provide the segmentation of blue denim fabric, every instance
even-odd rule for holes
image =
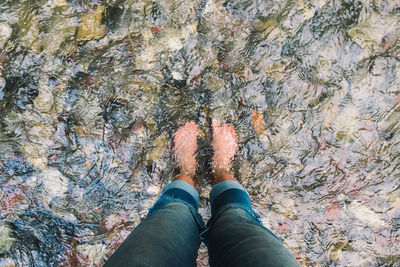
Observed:
[[[296,260],[273,233],[262,225],[259,215],[251,208],[251,199],[242,186],[235,181],[225,181],[214,186],[210,193],[212,217],[207,224],[207,229],[201,233],[201,237],[208,248],[210,266],[230,266],[250,266],[255,267],[260,266],[276,267],[281,266],[283,267],[300,266]]]
[[[241,185],[234,181],[225,181],[214,186],[210,193],[212,216],[205,229],[203,221],[197,211],[199,198],[197,191],[187,183],[183,181],[174,181],[167,186],[149,212],[148,216],[142,223],[137,226],[106,263],[105,266],[158,266],[162,267],[177,266],[195,266],[198,249],[202,240],[208,245],[210,266],[253,266],[296,266],[300,266],[295,259],[272,232],[262,226],[259,215],[252,210],[250,198]]]
[[[199,194],[196,190],[195,188],[185,181],[181,180],[175,180],[168,184],[163,191],[163,193],[169,190],[169,189],[178,188],[186,191],[192,195],[198,206],[199,198]]]
[[[136,227],[130,234],[117,250],[104,265],[112,267],[119,266],[155,266],[159,267],[180,266],[184,267],[189,266],[195,266],[198,250],[201,242],[200,237],[200,232],[204,230],[204,223],[201,216],[197,211],[198,207],[199,196],[196,190],[186,182],[182,181],[173,181],[164,189],[160,197],[149,211],[147,218]]]
[[[148,216],[149,216],[156,211],[163,208],[164,205],[170,202],[174,202],[175,201],[183,203],[188,207],[201,230],[205,228],[204,222],[200,214],[197,212],[198,208],[199,194],[191,185],[184,181],[180,180],[176,180],[167,185],[161,194],[161,195],[154,205],[149,210]]]

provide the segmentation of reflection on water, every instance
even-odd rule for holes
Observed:
[[[145,0],[3,0],[0,4],[0,184],[0,266],[98,266],[108,258],[132,229],[142,220],[164,186],[173,174],[173,160],[171,156],[171,136],[181,123],[193,119],[200,125],[199,183],[204,185],[200,211],[208,218],[207,160],[210,156],[209,141],[211,117],[219,117],[234,124],[240,138],[240,149],[234,166],[237,177],[250,193],[265,225],[275,232],[304,266],[391,266],[399,264],[400,242],[400,2],[384,0],[298,0],[294,1],[192,0],[151,1]],[[199,266],[207,265],[206,248],[201,248]]]

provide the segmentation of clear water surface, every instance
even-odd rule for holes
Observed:
[[[275,232],[303,266],[400,266],[400,2],[395,0],[161,0],[0,0],[0,266],[100,266],[113,252],[133,228],[140,222],[174,172],[171,145],[172,134],[184,121],[193,120],[200,126],[198,182],[203,185],[200,213],[209,218],[207,171],[210,157],[210,119],[215,116],[234,124],[240,138],[240,149],[234,166],[235,174],[251,195],[265,225]],[[202,246],[198,261],[198,266],[207,266],[207,250]]]

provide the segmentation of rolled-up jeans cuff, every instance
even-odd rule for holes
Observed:
[[[210,202],[213,203],[216,198],[225,191],[230,189],[234,189],[234,188],[243,190],[244,191],[245,191],[244,187],[237,182],[238,181],[234,181],[228,180],[230,181],[224,181],[217,184],[213,186],[210,192]]]
[[[199,196],[198,192],[189,184],[187,182],[180,180],[176,180],[167,185],[161,194],[159,198],[151,208],[150,208],[147,216],[149,216],[156,211],[161,209],[167,204],[173,202],[179,202],[185,204],[189,209],[200,228],[200,229],[204,229],[204,222],[201,216],[198,212],[198,208]]]
[[[163,193],[170,189],[177,188],[187,191],[188,193],[192,195],[196,202],[197,207],[198,206],[199,198],[199,194],[195,188],[191,185],[185,181],[181,180],[175,180],[168,184],[163,191]]]
[[[259,216],[253,210],[251,206],[251,201],[250,197],[243,187],[236,181],[224,181],[219,183],[213,187],[210,193],[211,211],[212,217],[216,217],[221,211],[231,207],[241,208],[248,211],[258,222]]]

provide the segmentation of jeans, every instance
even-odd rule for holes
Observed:
[[[183,266],[196,266],[197,253],[202,240],[208,248],[210,266],[252,266],[299,266],[296,260],[273,233],[266,228],[262,226],[259,215],[252,210],[249,196],[241,185],[234,181],[224,181],[214,186],[210,192],[210,196],[212,216],[206,226],[197,210],[199,197],[197,191],[186,182],[178,180],[171,183],[166,187],[158,200],[150,210],[147,218],[135,228],[107,262],[104,266],[154,266],[158,267]]]

